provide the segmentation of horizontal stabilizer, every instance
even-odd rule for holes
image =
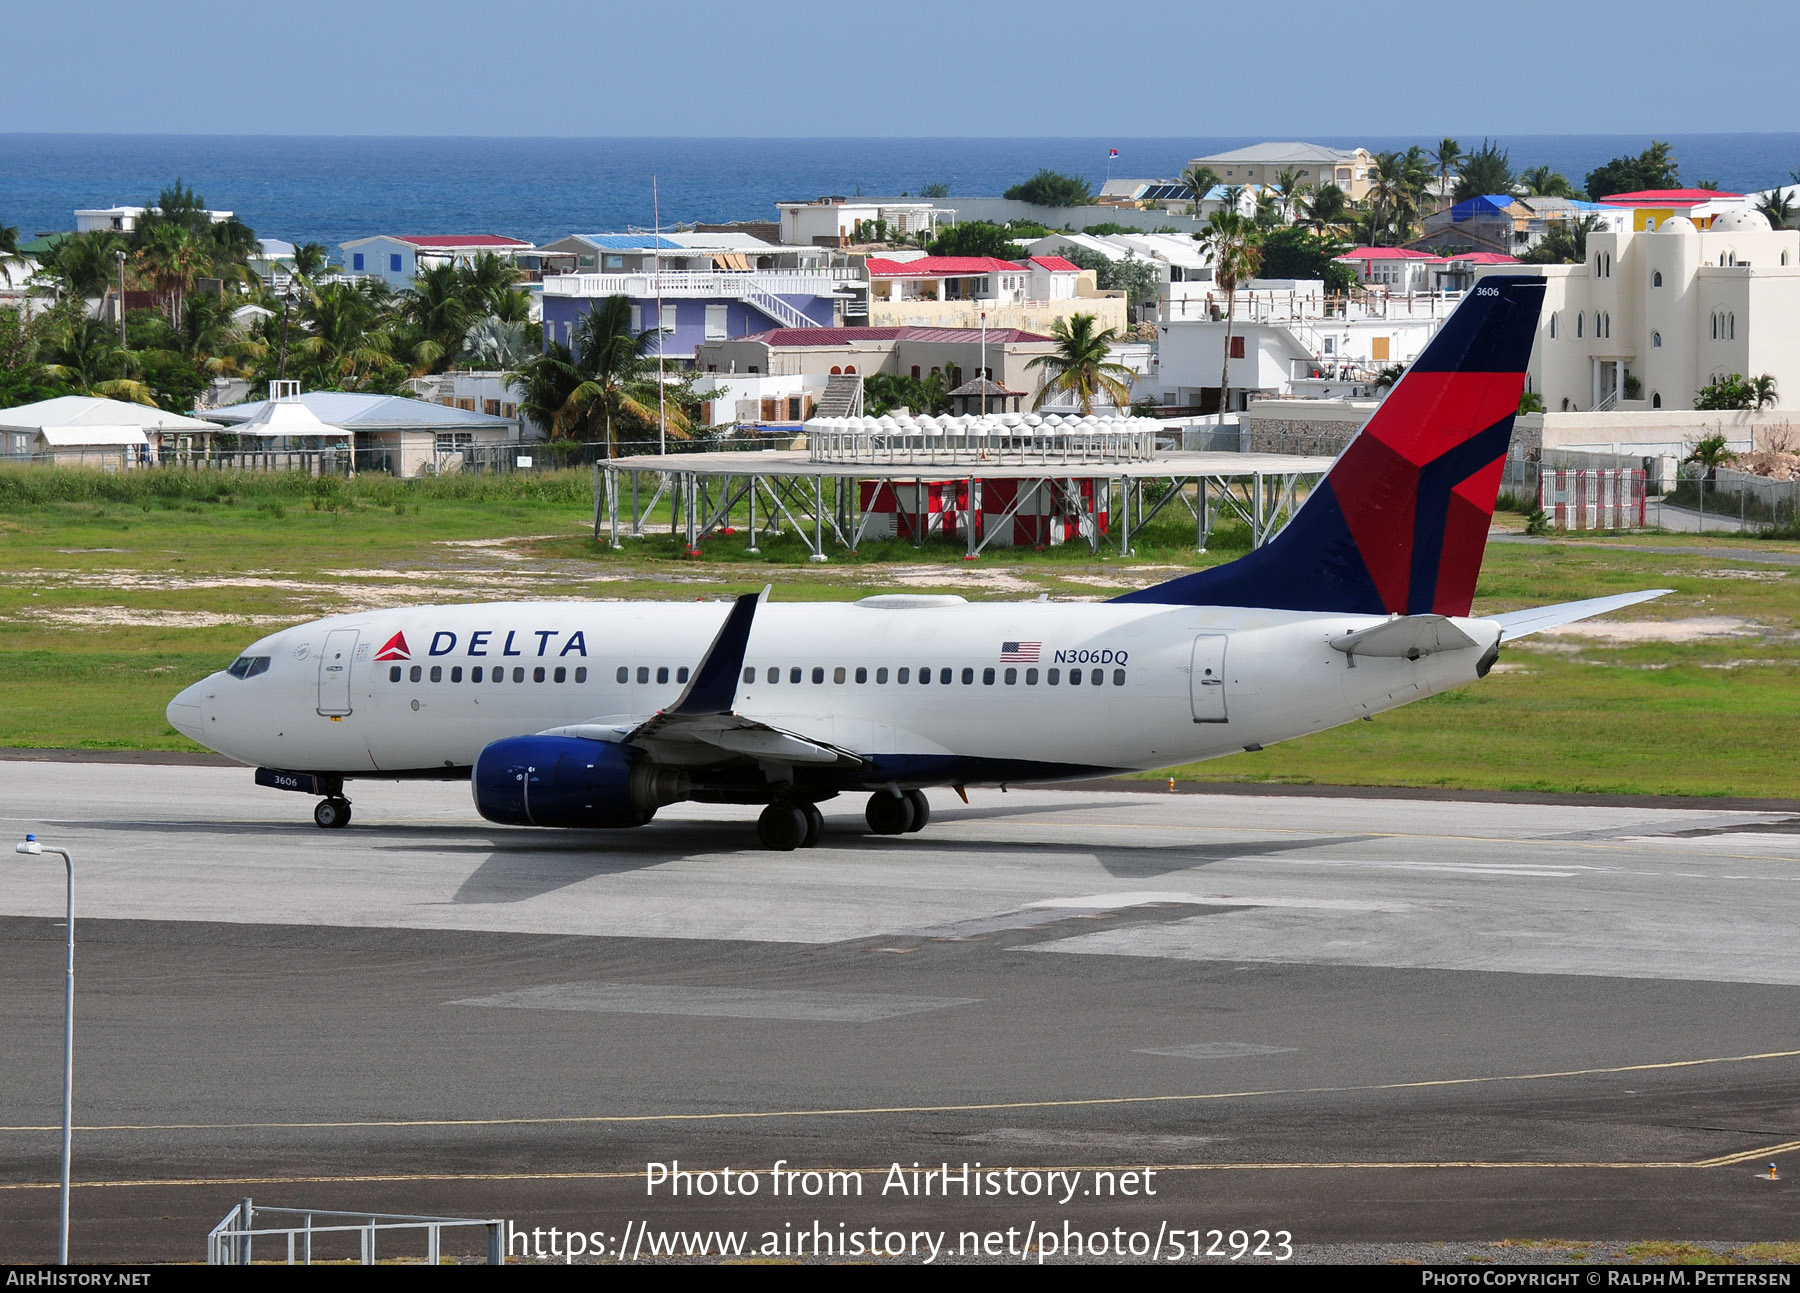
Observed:
[[[1392,617],[1383,623],[1333,639],[1328,644],[1335,649],[1350,655],[1415,659],[1436,652],[1474,647],[1476,643],[1447,617],[1433,614]]]
[[[1502,641],[1510,641],[1524,636],[1607,613],[1669,594],[1671,589],[1654,589],[1534,608],[1489,617],[1502,626]]]

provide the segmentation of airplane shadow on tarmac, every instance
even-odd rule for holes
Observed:
[[[485,852],[487,858],[467,877],[451,900],[459,904],[502,904],[526,901],[598,877],[652,869],[707,854],[738,854],[747,868],[778,857],[791,861],[796,855],[772,855],[757,847],[747,833],[748,823],[682,823],[615,832],[584,832],[548,840],[534,833],[520,832],[462,846],[415,846],[432,854]],[[1024,848],[1042,857],[1093,858],[1111,878],[1132,880],[1154,879],[1199,869],[1220,862],[1363,841],[1366,835],[1324,836],[1225,842],[1201,846],[1186,844],[1102,848],[962,840],[948,846],[933,844],[928,834],[892,838],[828,827],[817,849],[831,855],[912,852],[935,859],[947,846],[977,866],[984,857],[1015,859]],[[403,852],[414,846],[396,845],[393,850]]]

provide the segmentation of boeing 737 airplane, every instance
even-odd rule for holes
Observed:
[[[255,768],[259,785],[317,795],[316,824],[342,828],[351,817],[343,786],[351,778],[470,778],[478,812],[495,823],[575,828],[638,827],[676,801],[765,805],[757,825],[762,845],[783,851],[816,843],[823,822],[817,804],[845,792],[866,793],[869,830],[890,836],[922,829],[930,814],[925,788],[1042,783],[1159,768],[1263,747],[1381,712],[1485,677],[1507,640],[1660,596],[1660,589],[1480,618],[1469,613],[1543,297],[1542,279],[1502,276],[1480,280],[1277,538],[1240,559],[1097,604],[969,603],[956,596],[879,595],[851,604],[781,604],[757,593],[715,603],[518,602],[355,612],[289,628],[253,643],[231,666],[183,690],[167,707],[169,722],[196,741]]]

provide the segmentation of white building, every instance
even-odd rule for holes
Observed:
[[[1028,244],[1033,256],[1054,255],[1073,249],[1090,252],[1113,262],[1136,259],[1155,267],[1160,280],[1157,303],[1142,316],[1158,320],[1204,314],[1203,303],[1215,290],[1210,254],[1192,237],[1152,233],[1095,235],[1071,233],[1050,235]]]
[[[1540,395],[1548,412],[1607,410],[1691,410],[1698,389],[1730,374],[1773,376],[1784,407],[1800,393],[1800,230],[1772,230],[1761,213],[1743,210],[1718,214],[1705,232],[1681,215],[1665,218],[1654,231],[1589,234],[1585,264],[1494,267],[1481,273],[1537,273],[1548,285],[1528,375],[1529,388]]]
[[[821,198],[811,202],[778,202],[780,241],[785,244],[841,247],[899,237],[935,236],[940,223],[954,223],[955,210],[941,208],[928,201],[906,202],[865,202],[842,198]]]
[[[132,233],[146,211],[158,211],[160,208],[137,206],[116,206],[103,209],[78,209],[74,212],[77,232],[110,231],[124,233]],[[229,211],[208,211],[207,214],[214,225],[232,219],[233,213]]]
[[[365,274],[381,278],[396,289],[410,286],[413,278],[424,269],[443,264],[470,265],[482,254],[496,255],[510,261],[536,250],[532,243],[496,235],[379,236],[357,239],[340,244],[344,269],[351,274]]]
[[[102,398],[69,395],[0,410],[0,457],[70,465],[82,463],[114,468],[153,463],[166,454],[206,448],[219,428],[213,424],[145,405]]]
[[[1255,280],[1236,294],[1235,317],[1231,325],[1231,408],[1240,411],[1253,399],[1281,396],[1327,399],[1373,396],[1376,379],[1384,368],[1414,360],[1455,305],[1456,297],[1435,295],[1407,298],[1327,299],[1320,280]],[[1134,395],[1167,406],[1216,411],[1227,329],[1222,293],[1201,317],[1171,317],[1158,325],[1159,343],[1153,368],[1134,385]]]

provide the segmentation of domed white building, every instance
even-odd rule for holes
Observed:
[[[1692,410],[1697,391],[1714,380],[1732,374],[1773,374],[1786,403],[1800,397],[1800,230],[1772,229],[1765,215],[1753,209],[1733,209],[1714,214],[1705,230],[1683,215],[1668,215],[1652,230],[1588,234],[1586,262],[1580,265],[1504,266],[1483,273],[1533,273],[1547,279],[1547,293],[1528,375],[1530,389],[1538,393],[1548,413],[1641,410],[1646,412]]]

